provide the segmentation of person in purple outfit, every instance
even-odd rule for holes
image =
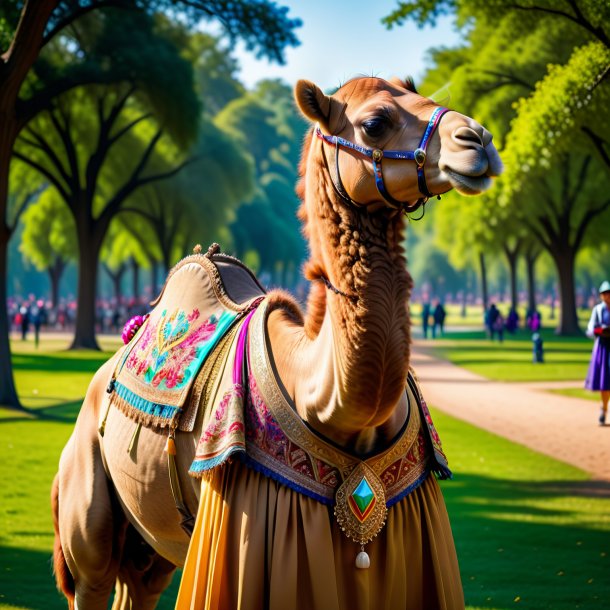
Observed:
[[[605,425],[610,393],[610,281],[603,281],[599,289],[601,302],[594,306],[587,329],[587,336],[595,340],[588,372],[584,388],[594,391],[600,391],[602,403],[599,419],[599,425]]]

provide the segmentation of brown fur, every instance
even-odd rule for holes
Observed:
[[[74,605],[75,589],[74,580],[68,568],[61,544],[60,538],[58,518],[59,508],[59,478],[56,474],[51,489],[51,503],[54,531],[53,564],[53,569],[58,590],[66,597],[69,609],[74,610]]]

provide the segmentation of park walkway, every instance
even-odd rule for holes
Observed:
[[[563,387],[583,387],[581,382],[546,382],[524,383],[491,381],[434,356],[424,340],[415,339],[413,346],[412,364],[419,380],[427,403],[448,414],[537,451],[575,466],[591,474],[596,479],[610,481],[610,425],[598,426],[599,402],[548,393],[548,389]]]

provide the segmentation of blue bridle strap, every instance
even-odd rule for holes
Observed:
[[[376,186],[378,191],[384,200],[394,209],[401,209],[407,212],[414,211],[434,195],[428,190],[425,178],[424,166],[426,158],[428,144],[442,117],[449,109],[442,107],[438,107],[433,111],[418,147],[413,151],[372,149],[357,144],[338,136],[323,135],[318,125],[316,129],[316,135],[325,142],[335,146],[335,165],[337,179],[333,183],[339,195],[353,205],[359,205],[350,198],[343,186],[340,175],[338,161],[339,147],[349,149],[372,160]],[[407,202],[401,202],[393,198],[386,189],[383,177],[382,161],[383,159],[410,160],[415,161],[417,167],[418,187],[423,196],[416,203],[411,205]]]

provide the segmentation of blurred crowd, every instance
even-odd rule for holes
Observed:
[[[32,335],[38,344],[41,330],[59,332],[72,332],[76,321],[77,304],[75,299],[61,299],[55,308],[50,301],[38,298],[34,294],[27,297],[8,297],[8,315],[12,333],[18,335],[25,341]],[[101,299],[96,302],[96,334],[120,334],[125,323],[134,315],[142,315],[148,312],[150,308],[147,300],[131,298],[127,299]]]

